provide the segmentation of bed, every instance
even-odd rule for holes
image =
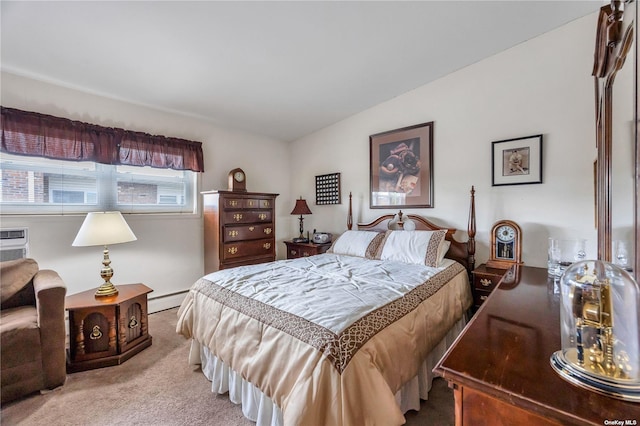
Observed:
[[[244,415],[259,425],[403,425],[405,411],[420,408],[420,399],[427,399],[433,376],[431,370],[465,325],[467,311],[472,303],[469,276],[473,268],[475,247],[475,223],[474,192],[472,187],[469,213],[468,242],[459,242],[454,237],[455,229],[442,228],[417,215],[384,215],[369,223],[359,224],[357,230],[349,229],[337,238],[327,253],[310,257],[278,261],[223,270],[204,276],[193,285],[179,309],[177,332],[192,340],[189,363],[201,365],[203,373],[212,383],[212,392],[227,393],[233,402],[241,403]]]

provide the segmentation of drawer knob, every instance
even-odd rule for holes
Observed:
[[[303,256],[306,257],[310,256],[311,255],[307,252],[303,252]]]
[[[271,243],[264,243],[263,246],[263,248],[268,250],[271,246]]]
[[[239,213],[237,213],[233,215],[233,217],[236,221],[240,221],[242,219],[243,215]]]
[[[264,201],[264,206],[266,207],[270,207],[270,202],[268,201]]]
[[[238,248],[236,247],[230,247],[228,250],[229,253],[232,254],[236,254],[238,252]]]
[[[233,231],[229,231],[229,237],[234,237],[238,236],[239,232],[236,230],[231,230]]]
[[[265,220],[267,217],[268,216],[264,213],[260,213],[262,214],[259,214],[259,219],[261,220]]]
[[[268,235],[272,233],[272,229],[270,228],[265,228],[264,231],[264,233]]]
[[[103,335],[103,334],[100,329],[99,325],[95,325],[92,330],[90,337],[91,340],[96,340],[100,339]]]
[[[249,200],[248,205],[250,206],[248,207],[252,207],[254,206],[254,202],[253,200]]]
[[[235,200],[232,200],[231,199],[230,204],[232,207],[236,207],[238,204],[239,203]]]
[[[486,287],[490,286],[492,283],[493,282],[489,279],[483,278],[484,279],[480,279],[480,284]]]
[[[291,255],[295,256],[297,253],[297,251],[292,249],[291,252],[290,250]]]
[[[138,321],[135,316],[131,316],[130,320],[128,324],[128,327],[131,329],[138,327],[140,325]]]
[[[488,298],[487,297],[486,295],[482,295],[481,297],[480,295],[480,300],[484,301]]]
[[[255,228],[254,226],[251,226],[247,229],[249,229],[249,231],[253,232]]]

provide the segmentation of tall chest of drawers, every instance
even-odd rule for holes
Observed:
[[[246,192],[236,192],[219,190],[203,192],[204,238],[204,264],[206,273],[237,266],[261,263],[275,260],[275,199],[279,194]]]

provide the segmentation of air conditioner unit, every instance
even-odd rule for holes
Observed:
[[[28,228],[16,228],[8,229],[0,229],[0,261],[14,260],[16,259],[29,257],[29,249]]]

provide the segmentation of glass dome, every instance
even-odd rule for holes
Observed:
[[[640,402],[640,376],[639,293],[638,285],[627,271],[613,264],[598,260],[587,260],[573,263],[563,274],[560,280],[561,302],[561,342],[562,348],[551,356],[551,365],[563,378],[573,383],[617,398]]]

